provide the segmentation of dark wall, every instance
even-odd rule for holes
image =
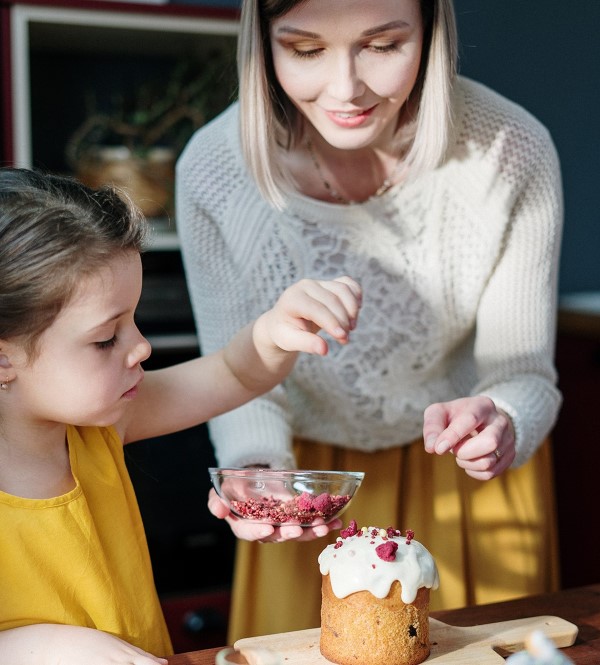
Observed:
[[[600,42],[596,29],[600,22],[600,1],[593,0],[455,0],[460,40],[460,69],[462,73],[486,84],[525,107],[542,121],[552,134],[561,160],[565,198],[565,220],[560,281],[560,293],[584,290],[600,290]]]

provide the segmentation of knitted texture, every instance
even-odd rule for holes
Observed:
[[[235,104],[193,136],[177,164],[177,227],[202,351],[205,355],[225,345],[238,329],[272,306],[284,289],[302,277],[329,279],[345,274],[357,279],[365,290],[359,324],[346,347],[332,343],[326,358],[302,354],[289,378],[268,395],[212,421],[209,426],[219,465],[242,465],[259,462],[282,468],[295,465],[290,446],[292,434],[366,451],[407,443],[422,435],[423,411],[431,403],[474,394],[486,394],[512,417],[517,435],[516,467],[528,459],[553,426],[561,401],[554,364],[557,276],[563,216],[559,161],[548,131],[525,110],[478,83],[460,77],[455,92],[455,134],[445,164],[417,180],[395,186],[385,194],[357,205],[343,206],[292,195],[283,214],[263,202],[244,165],[239,143],[238,108]]]

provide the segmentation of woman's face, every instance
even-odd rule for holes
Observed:
[[[270,32],[274,66],[279,83],[292,102],[329,144],[340,149],[354,149],[386,145],[396,128],[398,114],[413,88],[419,71],[423,39],[423,28],[418,0],[307,0],[272,22]]]

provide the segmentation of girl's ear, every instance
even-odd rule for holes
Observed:
[[[6,384],[15,379],[16,377],[16,371],[11,363],[9,356],[6,351],[6,345],[0,342],[0,383]]]

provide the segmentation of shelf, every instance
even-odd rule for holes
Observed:
[[[179,15],[173,6],[173,14],[132,11],[130,4],[118,2],[90,2],[71,6],[19,3],[10,6],[10,71],[12,155],[6,155],[15,165],[27,168],[37,166],[55,171],[65,171],[64,148],[69,138],[82,122],[89,104],[90,91],[102,101],[107,101],[121,90],[130,88],[134,79],[157,78],[171,67],[179,57],[194,58],[200,62],[206,54],[216,50],[227,52],[233,61],[237,41],[238,23],[235,17],[225,18]],[[230,100],[233,96],[234,83],[227,83],[223,84],[231,87]]]
[[[180,246],[179,238],[172,221],[167,218],[151,218],[148,220],[151,230],[146,249],[149,251],[172,251],[179,250]]]
[[[558,331],[562,333],[569,333],[600,340],[600,291],[584,291],[564,294],[560,298],[558,316]]]

